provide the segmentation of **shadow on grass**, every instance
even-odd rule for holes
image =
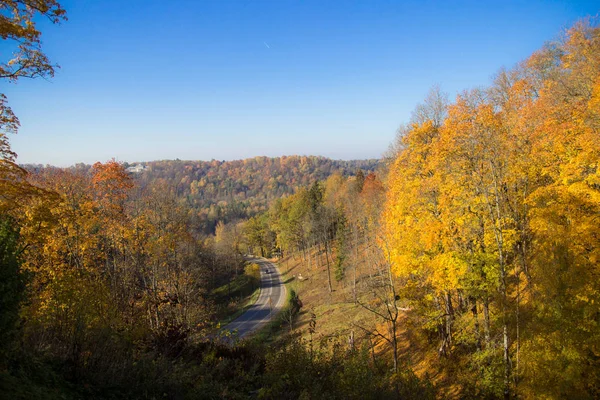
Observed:
[[[277,264],[280,269],[281,272],[282,270],[282,274],[287,275],[289,274],[296,269],[299,265],[299,264],[294,265],[291,267],[290,268],[287,264],[286,266],[286,262],[280,262]]]

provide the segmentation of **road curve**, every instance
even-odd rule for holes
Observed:
[[[237,338],[241,339],[256,331],[267,323],[282,309],[285,304],[286,296],[286,288],[282,281],[281,275],[276,265],[263,258],[248,258],[249,262],[258,264],[260,268],[261,284],[259,297],[254,305],[236,319],[222,328],[223,330],[237,333]]]

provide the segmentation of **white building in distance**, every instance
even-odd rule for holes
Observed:
[[[127,168],[126,171],[132,173],[139,173],[146,169],[146,167],[140,164],[136,164]]]

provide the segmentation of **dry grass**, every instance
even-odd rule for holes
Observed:
[[[357,343],[370,339],[359,326],[371,329],[376,326],[383,327],[383,320],[353,302],[352,269],[346,271],[346,277],[340,282],[335,282],[333,267],[331,272],[333,292],[329,291],[325,254],[317,255],[314,249],[311,254],[313,258],[312,266],[298,254],[277,261],[284,280],[289,290],[295,290],[303,303],[303,308],[295,323],[295,328],[304,338],[309,336],[308,328],[313,312],[316,317],[316,333],[313,338],[338,338],[344,341],[348,340],[353,330]],[[439,390],[439,397],[445,399],[460,398],[461,387],[456,384],[455,374],[459,374],[465,365],[452,365],[452,361],[439,358],[436,351],[436,343],[431,343],[416,330],[410,327],[410,319],[406,314],[400,317],[398,334],[401,360],[421,378],[427,377]],[[391,346],[380,338],[370,338],[378,357],[391,357]],[[357,271],[358,292],[364,291],[363,284],[370,277],[366,266]],[[315,263],[316,256],[320,257],[320,262]]]
[[[313,262],[317,256],[316,252],[312,253],[313,260],[312,267],[302,260],[302,256],[289,257],[279,260],[278,264],[283,275],[284,282],[288,285],[288,290],[295,290],[303,303],[303,307],[295,325],[304,335],[308,335],[308,328],[312,312],[316,317],[316,338],[338,337],[347,339],[353,330],[356,336],[361,336],[361,330],[356,326],[372,326],[376,321],[373,315],[360,306],[354,303],[353,298],[352,282],[349,276],[350,271],[346,271],[346,278],[339,282],[335,282],[333,268],[331,272],[333,292],[329,292],[326,262],[324,253],[319,255],[320,263]]]

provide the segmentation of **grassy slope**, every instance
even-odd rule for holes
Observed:
[[[360,335],[360,329],[352,325],[356,324],[371,326],[374,322],[373,316],[362,308],[353,302],[351,282],[348,277],[340,282],[336,282],[332,275],[333,292],[329,293],[327,271],[324,255],[321,255],[321,267],[314,265],[310,267],[299,256],[295,258],[289,257],[284,259],[279,262],[280,269],[288,288],[296,291],[303,303],[303,308],[295,323],[295,327],[307,334],[311,313],[316,314],[316,337],[338,337],[347,338],[353,329],[356,335]],[[306,279],[302,281],[297,277],[301,276]]]
[[[320,267],[314,265],[316,252],[313,251],[313,264],[312,268],[299,255],[282,259],[278,264],[289,293],[292,289],[296,291],[303,303],[303,307],[295,322],[295,332],[300,331],[302,336],[308,338],[309,334],[308,329],[312,313],[316,314],[316,339],[336,337],[346,342],[352,330],[357,343],[367,339],[367,335],[355,325],[371,328],[382,323],[381,319],[353,302],[352,277],[352,269],[347,269],[345,278],[339,282],[335,282],[333,267],[331,272],[333,292],[329,293],[325,254],[320,254]],[[452,376],[452,369],[459,373],[463,366],[453,365],[453,361],[438,358],[435,350],[436,342],[432,343],[418,334],[416,329],[410,329],[411,320],[404,315],[399,322],[399,347],[401,359],[421,378],[428,376],[434,385],[438,387],[440,397],[445,398],[459,398],[460,390]],[[259,334],[260,340],[276,340],[276,336],[288,331],[287,326],[279,321],[267,327]],[[381,339],[374,338],[375,350],[379,357],[391,357],[391,347]],[[357,272],[358,292],[363,291],[361,283],[368,279],[368,266],[364,262]],[[300,274],[305,280],[301,281],[297,278]]]
[[[240,315],[249,307],[255,303],[258,298],[260,291],[260,285],[255,279],[245,274],[239,275],[231,282],[213,290],[212,295],[217,308],[216,313],[220,326],[227,324]]]

